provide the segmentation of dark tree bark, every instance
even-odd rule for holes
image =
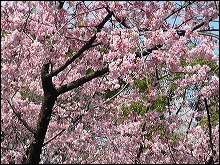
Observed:
[[[53,107],[58,96],[58,93],[54,86],[52,82],[52,77],[50,76],[48,76],[50,63],[43,65],[41,72],[41,76],[42,84],[44,91],[44,96],[41,109],[38,118],[36,131],[34,135],[34,140],[30,145],[26,153],[26,155],[23,159],[23,164],[39,164],[40,160],[40,154],[41,154],[44,141],[47,130],[52,112]]]
[[[59,3],[58,9],[62,9],[63,6],[65,1],[58,1]]]

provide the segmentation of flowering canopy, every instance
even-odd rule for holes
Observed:
[[[210,32],[217,30],[210,26],[210,22],[218,18],[219,13],[218,9],[219,1],[185,1],[180,4],[168,1],[159,2],[131,1],[42,1],[12,1],[10,2],[1,2],[1,80],[2,84],[1,97],[1,122],[2,126],[1,135],[1,163],[148,163],[219,163],[218,106],[219,79],[218,74],[218,57],[214,52],[214,48],[218,46],[218,36]],[[173,19],[172,24],[168,19]]]

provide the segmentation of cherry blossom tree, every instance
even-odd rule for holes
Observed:
[[[219,126],[218,122],[219,106],[219,69],[218,56],[214,51],[218,46],[218,35],[212,32],[219,30],[209,25],[218,19],[219,13],[219,1],[185,1],[181,2],[161,1],[71,1],[3,1],[1,5],[1,152],[1,163],[22,163],[27,164],[52,163],[78,163],[82,164],[109,163],[133,163],[137,164],[152,163],[169,163],[215,164],[219,163]]]

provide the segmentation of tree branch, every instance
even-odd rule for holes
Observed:
[[[58,1],[59,3],[58,9],[62,9],[63,6],[65,1]]]
[[[164,20],[168,19],[169,17],[178,12],[182,9],[194,3],[196,1],[189,1],[189,3],[184,5],[177,9],[172,11],[172,13],[165,17]]]
[[[79,79],[68,84],[62,85],[61,87],[57,88],[58,93],[61,94],[71,90],[80,86],[87,82],[88,82],[93,79],[101,76],[108,72],[109,72],[109,70],[108,66],[106,66],[93,72],[88,75],[86,75],[83,77]]]
[[[156,44],[156,46],[152,48],[142,52],[142,55],[145,56],[150,54],[150,52],[151,54],[153,50],[157,50],[163,46],[163,45],[158,44],[157,46]],[[201,21],[203,22],[200,22],[195,25],[190,29],[193,31],[194,31],[201,27],[205,24],[205,21]],[[178,35],[181,36],[185,36],[185,34],[186,30],[176,30]],[[136,56],[137,57],[141,57],[141,52],[135,52]],[[211,18],[209,21],[210,21],[213,19]],[[213,37],[215,37],[214,35]]]
[[[126,28],[131,28],[126,24],[125,23],[125,19],[122,20],[119,18],[113,13],[114,18],[115,16],[116,21],[117,21]],[[106,10],[109,12],[107,13],[111,13],[111,12],[107,7]]]
[[[119,95],[129,84],[128,83],[124,85],[122,89],[110,98],[109,98],[102,103],[104,104],[110,101]],[[98,107],[97,105],[95,108]]]
[[[85,51],[92,47],[94,45],[92,45],[96,38],[97,38],[96,34],[92,37],[91,38],[88,42],[87,40],[87,42],[73,57],[67,60],[65,64],[61,66],[57,69],[53,71],[50,74],[49,72],[49,76],[53,77],[54,76],[55,76],[62,71],[69,65],[77,58]],[[96,26],[97,28],[97,32],[100,32],[106,22],[110,19],[113,14],[113,12],[110,12],[103,20],[100,24]]]
[[[207,113],[208,122],[209,136],[209,140],[210,146],[212,153],[212,154],[209,159],[207,163],[205,164],[214,164],[213,157],[215,155],[216,151],[214,151],[214,144],[212,142],[212,130],[210,117],[210,113],[208,105],[207,100],[208,99],[204,98],[205,106]]]
[[[62,134],[66,129],[63,129],[54,136],[44,143],[43,144],[44,147],[46,145],[53,140],[58,136]],[[84,114],[80,114],[82,115],[78,115],[72,123],[73,125],[77,123],[75,122],[77,122],[82,118]]]
[[[150,54],[150,52],[151,54],[153,50],[157,50],[163,46],[164,45],[157,44],[159,45],[157,45],[154,47],[150,49],[146,49],[148,50],[141,52],[143,53],[139,52],[135,52],[136,56],[137,57],[141,57],[141,55],[142,53],[142,56],[146,56]]]
[[[46,145],[53,140],[58,136],[62,134],[66,129],[61,130],[58,134],[57,134],[44,143],[43,144],[44,147]]]
[[[167,138],[167,145],[168,145],[171,156],[174,162],[174,164],[177,164],[172,152],[171,148],[169,144],[169,143]]]
[[[192,31],[196,31],[195,30],[201,27],[205,24],[205,21],[201,21],[203,22],[200,22],[195,25],[191,28]]]
[[[12,105],[11,100],[6,99],[8,100],[7,101],[12,109],[14,113],[17,117],[20,122],[24,125],[26,129],[35,135],[36,131],[36,130],[30,127],[24,119],[22,119],[21,114],[17,112],[16,111],[14,106]]]
[[[219,39],[219,35],[207,32],[203,32],[199,31],[198,33],[199,35],[203,35],[217,38],[218,39]]]

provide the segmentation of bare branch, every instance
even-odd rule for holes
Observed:
[[[184,24],[192,19],[192,16],[191,18],[186,20],[180,24],[176,27],[173,29],[178,29]]]
[[[207,32],[198,32],[198,34],[212,37],[219,39],[219,35]]]
[[[110,98],[103,102],[103,104],[104,104],[110,101],[119,95],[129,84],[128,83],[124,85],[122,89]],[[98,106],[97,105],[97,107],[98,107]],[[95,108],[96,108],[96,107],[95,106]]]
[[[139,52],[135,52],[136,56],[137,57],[146,56],[150,54],[150,52],[151,54],[153,50],[157,50],[163,46],[164,45],[156,45],[156,46],[150,49],[145,50],[147,51]]]
[[[54,136],[44,143],[43,142],[43,146],[47,145],[49,143],[53,140],[58,136],[62,134],[66,129],[63,129],[60,131]],[[75,119],[72,124],[74,125],[75,124],[81,119],[84,114],[80,114],[82,115],[78,115]]]
[[[175,159],[171,150],[171,148],[169,144],[169,142],[168,142],[167,142],[171,156],[174,162],[174,164],[177,164]],[[168,141],[168,139],[166,140]]]
[[[131,28],[125,23],[125,19],[122,20],[119,18],[113,13],[114,18],[115,16],[116,21],[117,21],[126,28]],[[111,13],[111,12],[107,7],[106,10],[109,12],[107,13]]]
[[[201,21],[203,22],[200,22],[195,25],[191,28],[192,31],[196,31],[195,30],[201,27],[205,24],[205,21]]]
[[[197,31],[198,32],[211,31],[219,31],[219,29],[206,29]]]
[[[44,143],[43,144],[44,147],[46,145],[53,140],[58,136],[62,134],[66,129],[64,129],[62,130],[54,136]]]
[[[186,134],[188,134],[188,132],[191,126],[194,116],[195,115],[193,115],[190,120],[190,122],[187,129]]]

